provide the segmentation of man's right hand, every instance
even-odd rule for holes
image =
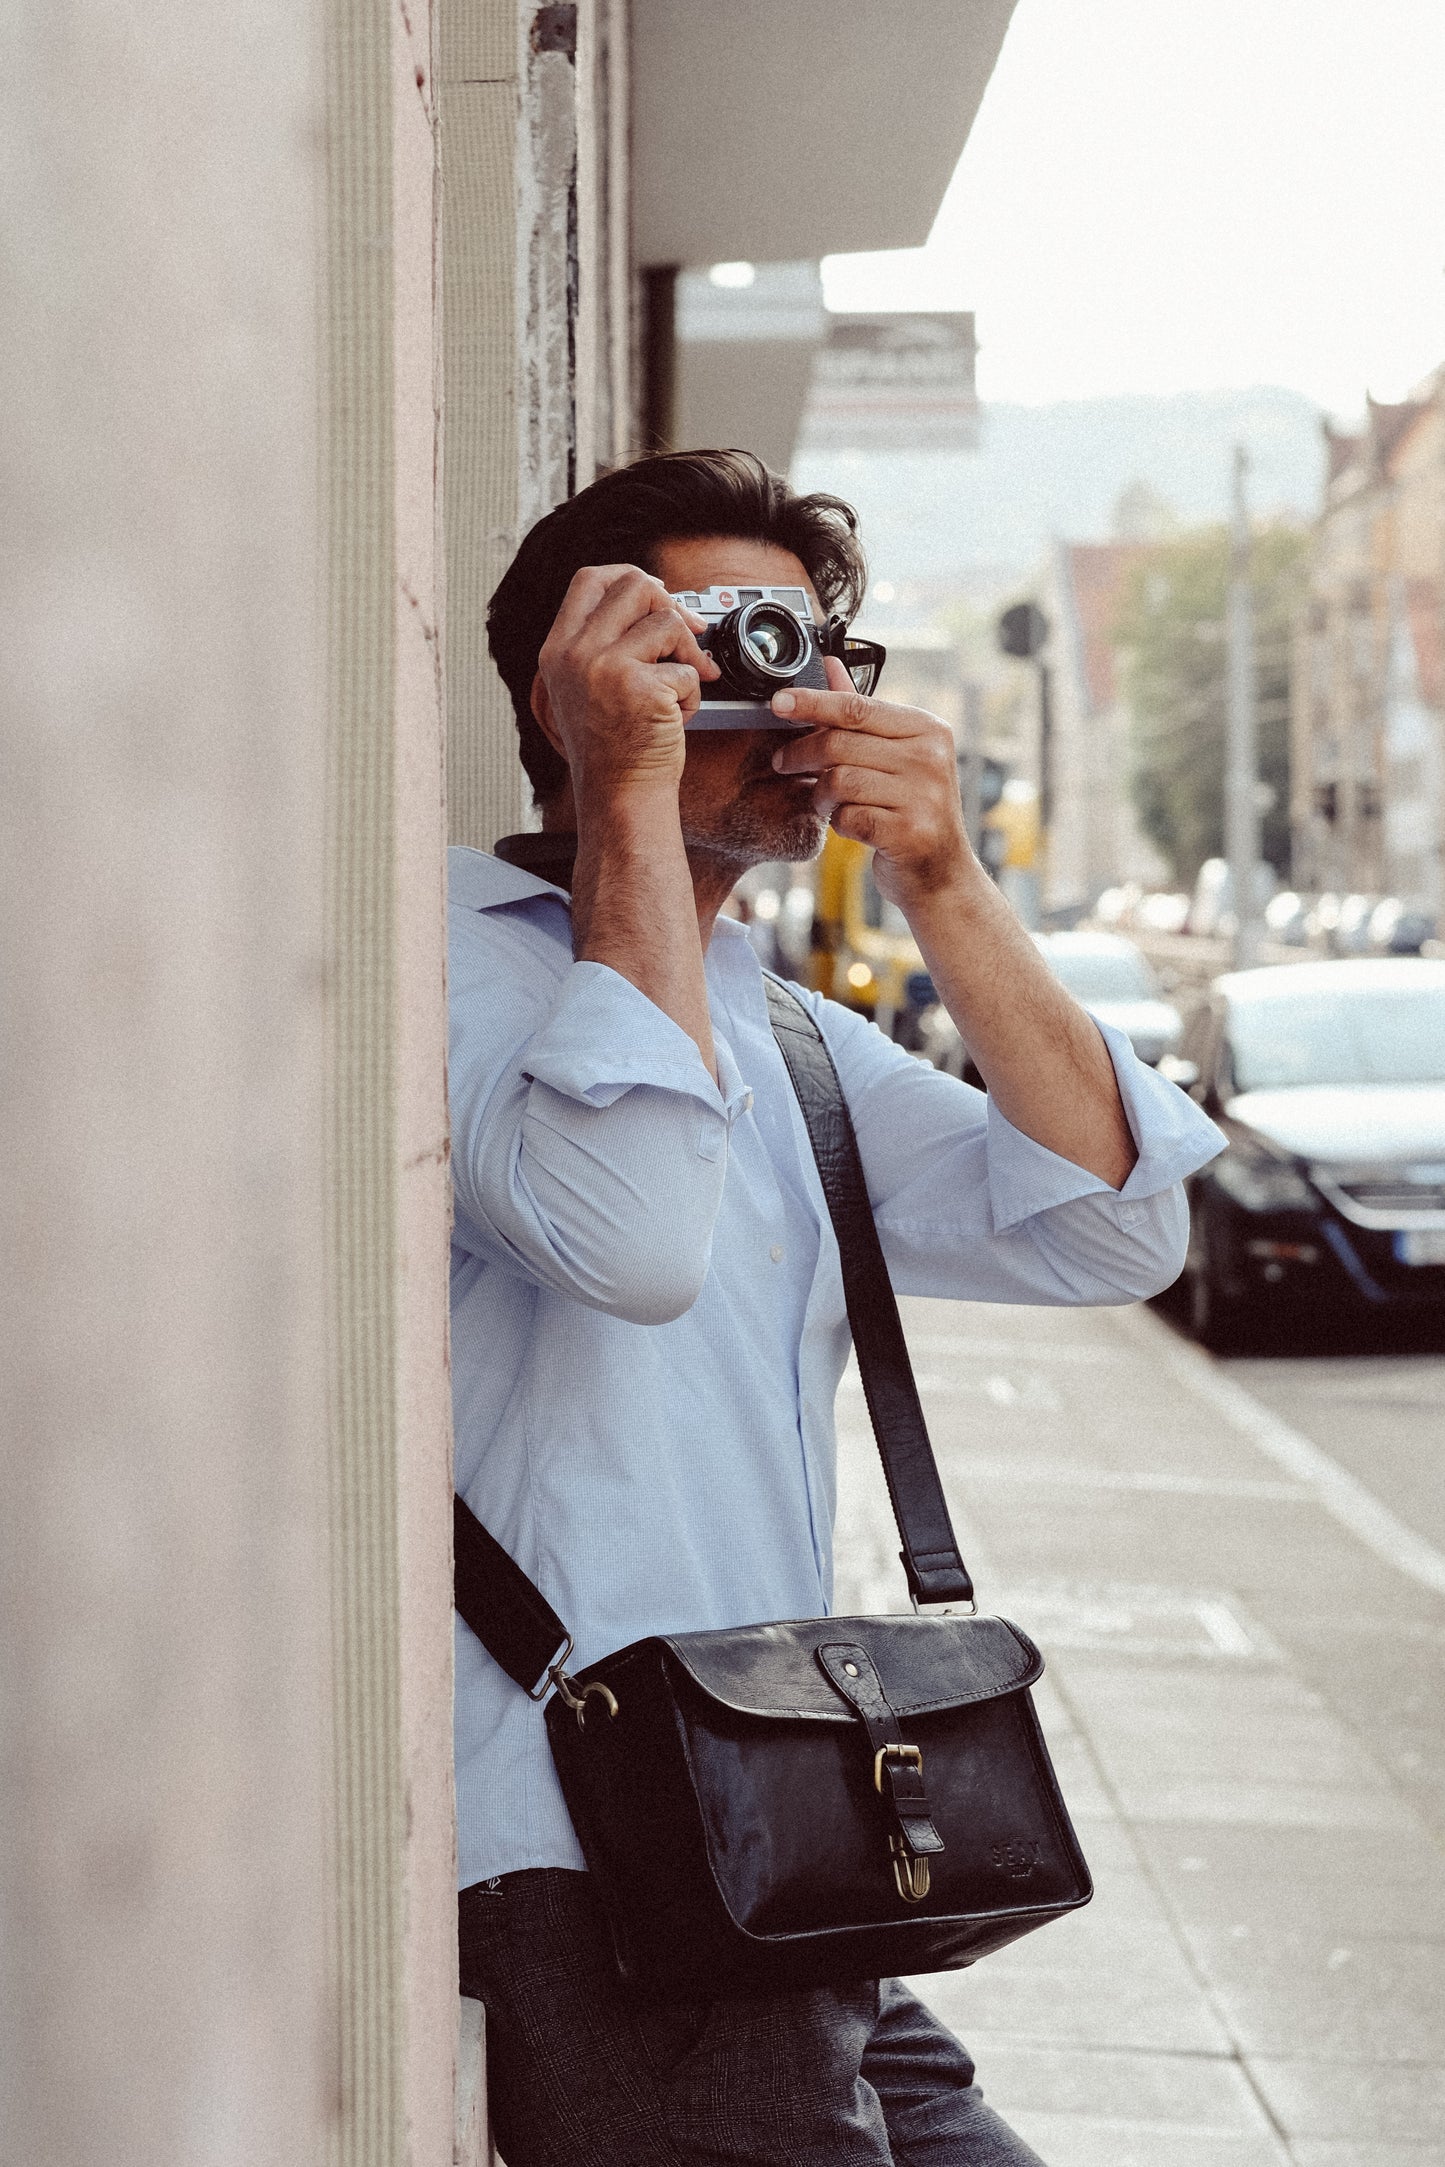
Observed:
[[[543,700],[568,761],[579,811],[587,798],[608,797],[635,784],[677,786],[685,755],[684,726],[700,703],[702,680],[716,678],[719,668],[696,642],[706,620],[675,605],[661,582],[633,565],[582,568],[574,577],[540,655],[534,703]]]
[[[680,827],[678,791],[685,756],[684,723],[699,705],[701,680],[719,673],[694,636],[706,621],[676,607],[660,581],[631,565],[584,568],[575,575],[540,655],[532,701],[539,720],[560,743],[569,765],[579,838],[571,910],[575,956],[607,965],[627,979],[692,1037],[709,1072],[718,1077],[694,892]]]

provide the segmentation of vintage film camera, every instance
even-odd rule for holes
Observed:
[[[708,621],[697,642],[719,664],[721,676],[702,685],[700,710],[687,722],[688,729],[811,728],[808,722],[793,723],[766,712],[775,692],[793,686],[827,689],[824,655],[838,655],[861,691],[871,694],[881,673],[886,651],[876,643],[850,637],[840,617],[830,617],[821,627],[816,623],[806,590],[797,586],[755,585],[679,592],[671,599]]]

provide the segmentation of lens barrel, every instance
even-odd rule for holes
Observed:
[[[781,686],[791,683],[805,666],[810,653],[809,633],[800,618],[785,605],[772,601],[755,601],[735,610],[718,622],[707,645],[722,672],[723,680],[743,696],[766,701]]]

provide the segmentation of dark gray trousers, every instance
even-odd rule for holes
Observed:
[[[618,1990],[603,1918],[585,1874],[549,1869],[515,1873],[461,1893],[461,1990],[486,2005],[490,2102],[495,2139],[508,2167],[891,2167],[1043,2167],[1037,2156],[984,2102],[964,2046],[896,1981],[744,1999],[634,2003]]]

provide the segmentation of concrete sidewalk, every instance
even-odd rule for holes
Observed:
[[[967,1971],[913,1982],[975,2052],[984,2091],[1054,2167],[1445,2167],[1445,1866],[1435,1792],[1407,1789],[1388,1765],[1378,1709],[1397,1701],[1401,1723],[1422,1723],[1420,1679],[1439,1678],[1445,1612],[1427,1545],[1393,1555],[1391,1522],[1290,1446],[1290,1433],[1146,1312],[1016,1310],[915,1301],[903,1304],[914,1361],[981,1608],[1012,1616],[1041,1643],[1050,1667],[1038,1701],[1097,1889],[1093,1906]],[[839,1610],[904,1609],[896,1539],[855,1375],[840,1393]],[[1353,1722],[1350,1695],[1373,1702],[1374,1722]]]

